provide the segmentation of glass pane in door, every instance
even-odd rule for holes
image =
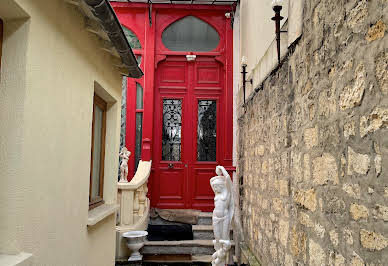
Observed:
[[[163,120],[162,147],[162,160],[167,161],[181,161],[181,137],[182,115],[182,100],[176,99],[163,99]]]
[[[216,145],[217,113],[216,100],[198,100],[198,114],[197,137],[197,161],[216,161]]]

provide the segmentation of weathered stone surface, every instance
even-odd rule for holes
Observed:
[[[344,237],[345,241],[348,245],[352,245],[353,243],[353,239],[352,232],[347,228],[345,228],[343,232]]]
[[[295,193],[294,197],[294,201],[300,205],[301,206],[309,210],[314,211],[316,210],[317,204],[316,193],[314,189],[310,189],[308,190],[300,190]]]
[[[379,129],[382,128],[387,128],[388,126],[388,108],[384,107],[378,107],[374,109],[372,113],[367,116],[362,116],[360,119],[360,136],[363,137],[369,133],[374,132]]]
[[[285,257],[285,266],[292,266],[294,265],[292,257],[290,254],[286,254]]]
[[[383,93],[386,94],[388,93],[388,52],[381,52],[377,57],[375,61],[376,68],[375,71],[376,78],[380,88]]]
[[[355,71],[355,79],[352,85],[349,85],[344,88],[341,93],[340,96],[339,104],[341,109],[344,110],[360,105],[364,94],[365,88],[365,68],[363,64],[359,64],[361,65],[358,65]]]
[[[378,233],[369,231],[362,229],[360,231],[360,241],[363,247],[370,250],[376,250],[378,251],[384,249],[388,244],[388,239],[386,238],[382,235]]]
[[[373,211],[373,215],[375,219],[380,219],[386,222],[388,221],[388,207],[382,205],[376,204],[376,205]]]
[[[354,252],[352,257],[351,260],[350,265],[353,266],[365,266],[365,263],[364,262],[359,255]]]
[[[280,213],[283,209],[283,202],[282,200],[278,198],[274,198],[273,201],[273,210],[276,212]]]
[[[293,152],[291,154],[291,172],[294,177],[298,182],[302,181],[303,177],[301,165],[301,158],[302,154],[301,153]]]
[[[348,150],[348,175],[352,175],[354,173],[364,175],[367,173],[370,167],[370,157],[366,154],[364,154],[356,153],[349,145]]]
[[[309,149],[317,145],[318,143],[318,128],[316,127],[312,128],[308,128],[304,130],[304,141],[307,148]]]
[[[376,155],[374,160],[376,172],[376,175],[379,176],[382,170],[382,159],[381,155]]]
[[[383,38],[385,33],[386,27],[385,22],[384,24],[383,20],[380,20],[375,24],[370,27],[366,36],[366,40],[369,42],[375,41],[375,40]]]
[[[345,210],[345,208],[346,206],[344,201],[340,198],[339,197],[332,194],[328,194],[327,196],[326,194],[326,201],[327,203],[326,212],[335,214],[339,214],[342,215]]]
[[[354,220],[358,220],[363,218],[367,218],[369,214],[369,212],[367,208],[365,206],[352,203],[350,207],[350,213],[352,217]]]
[[[305,253],[306,245],[306,235],[305,233],[301,231],[297,231],[296,228],[294,228],[292,229],[291,238],[291,251],[293,256],[296,257],[300,255]]]
[[[335,184],[338,184],[339,180],[338,179],[338,171],[336,162],[335,157],[328,153],[324,153],[321,157],[318,157],[314,159],[312,164],[313,166],[313,180],[314,184],[323,185],[328,183],[331,182]]]
[[[360,186],[357,184],[349,184],[345,183],[342,188],[349,196],[358,199],[360,199],[361,192],[360,191]]]
[[[358,4],[352,9],[350,11],[347,15],[347,20],[346,22],[349,27],[356,33],[361,32],[363,27],[362,27],[365,20],[368,15],[367,5],[367,1],[365,0],[361,0],[363,1],[358,1]]]
[[[271,241],[270,248],[270,252],[272,259],[276,264],[277,261],[277,250],[276,243],[272,242]]]
[[[257,154],[261,156],[263,156],[265,151],[265,149],[264,145],[259,145],[257,148]]]
[[[332,266],[345,266],[345,258],[340,254],[335,252],[331,252],[329,256],[329,265]]]
[[[325,253],[324,251],[319,244],[310,239],[309,244],[310,263],[309,265],[318,266],[326,265],[325,264]]]
[[[279,239],[281,244],[285,247],[287,247],[288,238],[289,230],[289,222],[285,220],[280,220],[279,223]]]
[[[242,178],[242,216],[246,242],[262,261],[262,265],[310,265],[314,264],[329,265],[384,265],[388,248],[382,250],[366,248],[366,237],[360,237],[360,227],[388,239],[385,228],[387,221],[388,178],[385,163],[388,153],[387,131],[388,87],[388,38],[384,35],[381,39],[383,24],[387,25],[384,6],[388,0],[355,0],[351,1],[315,0],[304,2],[303,36],[292,46],[283,62],[261,84],[258,92],[249,96],[246,112],[239,107],[238,175]]]
[[[309,154],[304,154],[304,159],[303,157],[304,162],[304,166],[303,164],[304,170],[304,181],[306,181],[310,180],[311,176],[310,163],[310,158]]]
[[[350,121],[352,122],[349,122],[345,124],[344,125],[344,137],[347,139],[349,139],[350,136],[355,136],[355,121]]]
[[[338,237],[338,233],[334,230],[332,230],[329,232],[329,236],[332,243],[334,247],[338,246],[339,241]]]
[[[279,192],[281,196],[287,196],[289,195],[288,182],[287,180],[279,180]]]
[[[315,224],[314,226],[314,230],[318,237],[323,238],[325,234],[325,228],[320,224]]]
[[[299,222],[303,225],[307,227],[313,227],[313,223],[308,214],[301,212],[299,215]]]

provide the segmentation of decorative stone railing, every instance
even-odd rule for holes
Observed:
[[[130,182],[118,182],[118,204],[120,205],[117,229],[117,231],[145,230],[147,229],[150,206],[150,202],[147,196],[148,189],[147,185],[149,176],[151,171],[151,161],[140,161],[134,177]]]

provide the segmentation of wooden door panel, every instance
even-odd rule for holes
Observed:
[[[216,66],[199,66],[196,69],[197,84],[219,84],[220,82],[220,72],[218,67]]]
[[[213,204],[214,194],[210,186],[210,179],[216,174],[214,174],[215,164],[214,168],[207,166],[209,168],[203,168],[193,169],[193,174],[191,178],[192,190],[192,209],[199,209],[203,211],[212,211],[214,207]]]
[[[193,199],[194,201],[199,200],[213,200],[214,194],[209,184],[210,184],[210,180],[215,174],[214,170],[215,166],[214,168],[210,168],[204,169],[200,168],[198,169],[194,169],[194,174],[192,178],[193,180]]]
[[[159,174],[160,184],[159,182],[160,196],[160,200],[164,200],[183,201],[184,197],[184,185],[185,183],[183,179],[183,169],[169,169],[163,170],[161,169]]]
[[[185,83],[186,81],[186,66],[182,64],[164,64],[161,66],[160,73],[160,82],[161,84],[166,83]]]

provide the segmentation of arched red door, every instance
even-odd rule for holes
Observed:
[[[225,12],[230,11],[230,6],[157,5],[153,5],[151,13],[147,5],[122,3],[114,5],[120,20],[128,22],[130,18],[137,22],[133,25],[134,32],[144,32],[144,42],[141,35],[139,40],[145,44],[144,61],[144,109],[142,155],[142,160],[152,159],[152,170],[149,184],[150,188],[151,207],[174,209],[181,208],[209,211],[213,209],[213,194],[208,180],[215,175],[215,166],[220,165],[232,169],[232,144],[233,140],[232,115],[233,111],[232,86],[232,30],[229,18],[225,18]],[[133,139],[132,132],[127,131],[127,138]],[[142,15],[137,14],[144,7]],[[125,15],[132,12],[138,15],[129,15]],[[140,18],[148,21],[139,22]],[[125,8],[130,6],[134,9]],[[127,124],[132,122],[127,120]]]
[[[215,167],[219,164],[225,164],[224,157],[226,147],[225,124],[228,107],[225,102],[226,88],[226,75],[224,61],[226,50],[226,27],[230,27],[223,16],[201,12],[186,11],[175,14],[168,12],[158,14],[156,36],[161,38],[156,41],[158,62],[155,77],[155,115],[153,155],[153,178],[152,197],[156,207],[163,208],[188,208],[209,211],[213,209],[213,194],[209,182],[210,178],[215,175]]]

